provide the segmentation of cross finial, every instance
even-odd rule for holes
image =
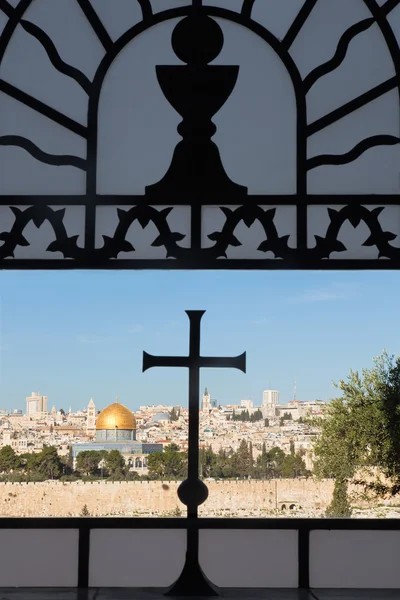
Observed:
[[[119,402],[118,397],[117,395],[116,397],[116,403],[118,403]]]
[[[195,483],[194,487],[203,488],[202,493],[186,494],[185,481],[179,488],[178,495],[182,502],[188,506],[188,514],[197,516],[197,507],[207,499],[207,488],[198,478],[199,451],[198,446],[199,424],[199,372],[201,368],[234,368],[246,372],[246,353],[235,357],[222,357],[202,356],[200,352],[200,324],[205,311],[197,310],[186,310],[190,323],[189,354],[186,356],[156,356],[143,352],[143,371],[155,367],[186,367],[189,371],[189,440],[188,463],[188,480]]]
[[[156,356],[143,352],[143,371],[155,367],[186,367],[189,372],[189,389],[188,478],[179,485],[178,492],[178,498],[188,507],[188,518],[198,518],[198,507],[208,498],[208,488],[199,478],[199,378],[200,368],[234,368],[246,372],[246,354],[234,357],[222,357],[202,356],[200,352],[200,324],[205,311],[195,311],[186,311],[190,322],[189,354],[185,356]],[[210,596],[216,596],[216,591],[211,588],[200,567],[198,557],[198,532],[195,528],[187,530],[187,551],[185,565],[181,575],[177,581],[167,593],[168,596],[192,596],[195,588],[195,595]]]

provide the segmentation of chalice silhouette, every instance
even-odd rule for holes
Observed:
[[[231,181],[224,169],[218,147],[211,139],[216,132],[217,128],[212,121],[213,116],[220,110],[230,96],[235,87],[239,72],[239,66],[209,65],[221,52],[224,42],[223,33],[218,23],[202,11],[194,12],[177,23],[172,35],[172,47],[176,56],[187,65],[156,66],[157,79],[165,97],[171,105],[183,118],[178,127],[178,131],[182,138],[175,148],[171,164],[167,172],[159,182],[146,187],[146,196],[157,195],[173,192],[177,194],[201,196],[207,194],[247,195],[247,188]]]

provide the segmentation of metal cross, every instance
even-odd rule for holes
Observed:
[[[206,311],[186,311],[190,322],[190,333],[189,352],[188,356],[153,356],[143,351],[143,371],[156,367],[185,367],[189,369],[189,388],[188,479],[182,482],[178,489],[178,495],[183,504],[187,505],[187,515],[189,519],[198,519],[198,507],[208,498],[208,488],[199,478],[199,381],[201,368],[235,368],[246,372],[246,353],[236,357],[201,357],[200,352],[200,331],[201,319]],[[181,575],[168,594],[175,595],[197,596],[202,595],[216,595],[215,591],[209,584],[201,570],[198,560],[198,527],[187,527],[187,545],[186,562]]]

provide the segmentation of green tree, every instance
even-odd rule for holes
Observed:
[[[77,470],[82,474],[89,476],[94,475],[98,472],[99,468],[99,464],[104,457],[104,454],[100,451],[92,450],[90,451],[84,451],[80,452],[77,456],[76,463]]]
[[[250,421],[252,422],[256,422],[262,420],[263,416],[262,411],[259,409],[257,409],[250,417]]]
[[[280,419],[280,426],[285,425],[285,421],[293,420],[292,419],[292,417],[291,413],[285,412],[281,418]]]
[[[321,434],[314,446],[315,461],[314,472],[317,477],[333,477],[342,483],[342,491],[345,483],[351,480],[361,470],[374,477],[373,467],[378,467],[378,471],[392,482],[388,484],[382,484],[378,475],[372,483],[367,483],[363,477],[357,481],[383,495],[389,493],[396,494],[400,489],[400,359],[396,359],[385,352],[374,360],[373,368],[363,369],[361,373],[351,371],[346,381],[341,380],[337,386],[343,395],[331,401],[325,412],[325,418],[321,423]]]
[[[59,411],[62,416],[65,416],[65,412],[63,408],[61,408],[60,411]]]
[[[269,451],[267,453],[267,476],[274,478],[281,475],[282,467],[286,455],[282,449],[278,447],[274,447]]]
[[[57,448],[53,446],[45,446],[41,452],[37,454],[37,461],[36,470],[41,474],[47,479],[55,479],[59,478],[62,473],[63,469],[62,462],[57,452]]]
[[[203,478],[211,477],[215,477],[215,470],[217,459],[217,457],[210,446],[206,448],[200,448],[199,453],[199,459],[200,467],[199,472]]]
[[[1,448],[0,453],[0,472],[7,473],[13,470],[17,467],[19,462],[16,453],[10,445],[8,445]]]
[[[236,476],[241,477],[246,477],[250,475],[252,466],[251,461],[250,451],[247,442],[243,439],[241,442],[234,458],[234,464]]]
[[[233,452],[231,453],[221,448],[217,455],[215,455],[215,464],[211,472],[213,477],[220,478],[229,478],[235,476],[235,471],[233,463],[233,458],[228,454],[234,454]]]
[[[67,466],[69,471],[72,472],[73,470],[74,463],[73,456],[73,452],[72,447],[70,444],[68,451],[68,453],[66,463]]]
[[[112,475],[114,475],[118,472],[122,473],[125,466],[125,461],[120,451],[116,449],[113,449],[105,455],[104,461],[106,470]]]
[[[147,461],[148,468],[148,472],[150,479],[156,479],[165,477],[165,465],[163,456],[163,452],[154,452],[149,455]]]
[[[172,479],[177,479],[186,478],[187,474],[187,457],[186,453],[180,452],[180,447],[172,443],[164,449],[164,459],[166,470],[166,476]]]
[[[250,463],[250,470],[252,473],[252,471],[254,464],[253,447],[251,440],[249,443],[249,447]]]
[[[279,474],[283,477],[290,478],[296,478],[300,476],[304,476],[309,474],[303,459],[299,454],[294,454],[285,455],[285,456],[280,466]]]
[[[175,479],[184,479],[187,475],[187,457],[186,453],[180,452],[180,448],[176,444],[172,443],[165,448],[163,452],[156,452],[149,455],[147,461],[150,478]]]
[[[20,465],[21,467],[29,477],[29,479],[33,478],[33,480],[38,473],[39,457],[38,453],[25,453],[20,455]]]
[[[351,507],[349,503],[347,489],[347,482],[340,479],[336,479],[335,482],[333,496],[332,501],[326,511],[326,516],[333,518],[343,518],[350,517],[352,513]]]

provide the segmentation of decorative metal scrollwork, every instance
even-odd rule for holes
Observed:
[[[100,62],[91,74],[70,60],[56,38],[35,16],[36,0],[0,1],[0,98],[24,107],[54,126],[54,139],[61,130],[80,142],[81,151],[58,153],[26,135],[5,116],[0,122],[0,153],[16,152],[20,154],[0,154],[8,157],[0,181],[0,268],[32,268],[66,266],[88,268],[304,268],[398,268],[400,251],[400,184],[382,192],[359,179],[367,193],[346,192],[332,193],[316,182],[336,178],[326,169],[347,168],[375,152],[386,152],[400,144],[398,99],[391,123],[372,132],[366,125],[375,121],[365,116],[365,126],[348,147],[340,145],[341,137],[332,129],[381,100],[400,93],[400,52],[394,14],[400,10],[400,0],[359,0],[360,18],[347,17],[347,7],[342,7],[344,25],[333,48],[308,70],[298,59],[298,47],[308,43],[302,33],[319,9],[320,0],[306,0],[282,34],[267,29],[266,6],[261,0],[244,0],[227,9],[214,0],[191,0],[184,7],[167,0],[160,11],[155,0],[134,0],[139,17],[119,34],[112,32],[103,9],[93,0],[70,0],[98,43]],[[111,67],[129,45],[157,25],[174,22],[170,44],[181,64],[157,64],[152,75],[171,109],[183,118],[177,129],[181,139],[175,146],[170,165],[160,178],[147,181],[142,194],[101,194],[98,188],[99,105],[105,81]],[[276,54],[293,87],[297,125],[294,134],[296,149],[295,193],[253,193],[253,182],[245,179],[224,163],[213,118],[231,104],[241,80],[242,65],[224,60],[224,27],[226,23],[238,25],[260,40]],[[366,89],[338,106],[332,106],[319,115],[312,110],[316,90],[339,71],[350,58],[359,39],[374,32],[385,43],[392,73],[366,85]],[[62,109],[17,82],[6,61],[22,38],[40,47],[43,58],[59,77],[64,77],[87,104],[86,118],[78,119],[69,108]],[[23,155],[57,174],[64,169],[85,179],[83,193],[69,193],[69,183],[43,195],[21,185],[30,178],[29,168],[16,165]],[[363,222],[371,233],[350,256],[351,239],[343,239],[343,225],[348,221],[355,229]],[[39,253],[25,232],[31,222],[39,228],[47,221],[52,237],[45,241]],[[324,207],[327,212],[326,226],[315,227],[312,217],[314,207]],[[146,248],[138,243],[137,225],[147,232]],[[70,207],[80,207],[79,222],[66,217]],[[326,131],[333,147],[323,148],[319,136]],[[295,217],[290,222],[282,216],[282,208],[290,209]],[[375,249],[366,260],[363,256],[363,246]],[[241,237],[236,233],[244,224],[250,231]],[[9,186],[11,165],[17,183]],[[38,176],[46,188],[46,170]],[[244,150],[243,161],[254,160]],[[244,119],[260,118],[246,112]],[[132,163],[132,175],[141,167]],[[257,223],[257,236],[252,230]],[[112,10],[119,11],[117,2]]]

